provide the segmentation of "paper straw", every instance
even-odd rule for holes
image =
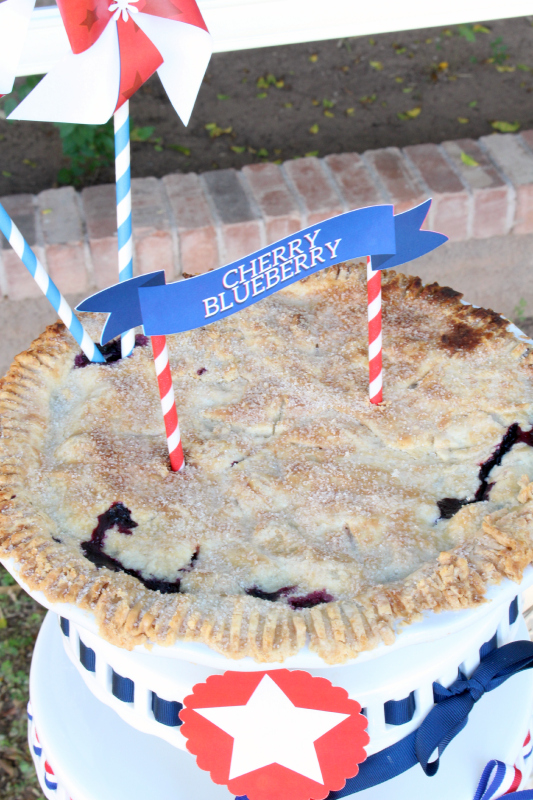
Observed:
[[[170,369],[167,345],[165,336],[152,336],[151,338],[156,372],[167,439],[171,467],[173,471],[180,471],[184,466],[184,458],[174,394]]]
[[[11,218],[0,203],[0,229],[35,281],[58,315],[70,332],[88,359],[93,362],[105,363],[105,359],[80,322],[32,250]]]
[[[132,249],[132,218],[130,161],[129,101],[127,101],[114,113],[115,149],[116,192],[118,240],[119,281],[127,280],[133,277]],[[121,354],[123,358],[132,354],[135,344],[135,335],[134,330],[129,330],[121,335]]]
[[[368,318],[368,325],[369,343],[368,347],[369,369],[369,398],[371,403],[379,404],[383,401],[382,384],[382,332],[381,309],[381,271],[372,271],[371,257],[367,257]]]

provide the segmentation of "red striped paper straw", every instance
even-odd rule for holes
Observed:
[[[181,471],[184,466],[184,457],[180,433],[178,417],[176,408],[166,340],[166,336],[152,336],[151,339],[155,366],[167,439],[171,467],[173,471]]]
[[[383,401],[382,384],[382,331],[381,308],[381,270],[372,271],[371,257],[367,257],[368,316],[368,323],[369,343],[368,347],[369,361],[369,398],[371,403],[379,404]]]

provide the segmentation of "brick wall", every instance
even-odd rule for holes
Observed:
[[[452,243],[533,233],[533,130],[518,135],[491,135],[476,141],[470,139],[397,148],[293,160],[280,165],[264,163],[244,167],[240,172],[230,169],[202,174],[171,174],[162,179],[146,178],[132,180],[135,275],[164,268],[168,280],[199,274],[233,260],[304,227],[352,209],[380,203],[393,203],[397,214],[432,196],[429,226],[448,235]],[[64,294],[88,292],[117,282],[115,194],[114,185],[101,185],[77,193],[70,187],[48,190],[36,196],[25,194],[0,198],[2,203]],[[37,296],[41,293],[0,234],[0,289],[4,298],[19,300]]]

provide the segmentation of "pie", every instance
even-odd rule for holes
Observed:
[[[348,263],[311,276],[223,321],[167,339],[187,468],[175,474],[170,469],[150,342],[140,335],[132,357],[120,360],[118,341],[106,346],[107,364],[89,364],[62,323],[53,324],[15,361],[0,386],[0,556],[14,559],[28,588],[43,591],[49,602],[68,602],[95,613],[102,637],[121,647],[186,640],[201,642],[230,658],[249,656],[260,662],[281,662],[307,645],[329,663],[341,663],[382,642],[393,643],[399,626],[419,619],[425,610],[467,609],[483,602],[487,586],[508,577],[518,582],[533,557],[533,346],[509,333],[507,321],[494,312],[463,304],[458,292],[389,271],[383,273],[384,403],[374,407],[368,399],[366,267]],[[97,339],[105,317],[88,314],[86,325]]]

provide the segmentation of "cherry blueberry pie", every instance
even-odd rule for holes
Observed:
[[[178,474],[170,471],[150,341],[138,335],[133,356],[121,361],[117,342],[106,348],[106,365],[89,364],[61,323],[51,326],[16,360],[0,386],[0,556],[15,559],[26,584],[53,602],[67,602],[94,611],[103,637],[126,649],[147,642],[169,645],[180,639],[202,642],[231,659],[249,655],[260,662],[281,662],[307,644],[329,663],[341,663],[380,642],[392,643],[398,623],[413,622],[426,610],[470,608],[482,602],[486,587],[506,576],[518,581],[533,557],[533,350],[507,330],[508,322],[491,311],[464,305],[455,291],[392,272],[383,273],[384,403],[375,407],[368,402],[366,271],[364,266],[343,265],[305,279],[227,319],[167,340],[187,467]],[[96,339],[104,318],[96,315],[86,323]]]

